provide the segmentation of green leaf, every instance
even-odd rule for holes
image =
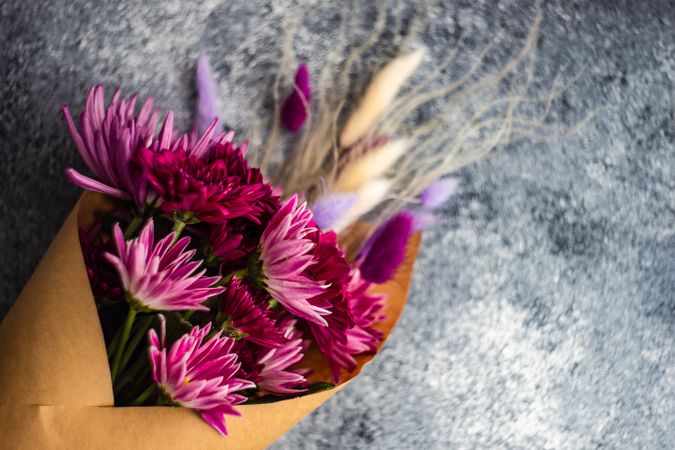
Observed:
[[[248,400],[243,404],[260,404],[271,403],[291,398],[295,398],[300,397],[335,388],[336,386],[335,384],[327,382],[317,382],[310,385],[306,391],[294,396],[285,396],[267,395],[259,397],[253,397]]]
[[[332,389],[336,387],[336,385],[332,383],[328,382],[315,382],[309,386],[307,392],[303,394],[306,395],[315,393]]]

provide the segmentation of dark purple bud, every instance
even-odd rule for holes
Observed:
[[[284,127],[289,131],[293,133],[297,132],[304,125],[309,113],[309,103],[311,99],[311,88],[308,67],[303,63],[299,65],[295,75],[295,83],[294,90],[285,102],[282,108],[281,114]]]
[[[366,244],[363,251],[363,261],[360,269],[363,278],[371,282],[379,284],[389,280],[403,260],[409,239],[413,231],[414,218],[410,213],[404,211],[392,217],[378,228]]]

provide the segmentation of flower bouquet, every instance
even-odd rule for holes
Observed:
[[[274,87],[288,86],[285,102],[276,102],[266,144],[249,156],[247,141],[239,142],[219,124],[214,80],[204,55],[197,63],[198,103],[193,130],[182,134],[176,131],[171,111],[161,121],[151,98],[137,108],[137,96],[124,98],[116,91],[106,106],[103,86],[92,87],[78,122],[63,108],[66,125],[90,175],[68,168],[66,177],[89,192],[83,194],[0,328],[0,422],[2,448],[212,448],[260,448],[266,446],[353,379],[384,343],[404,306],[422,229],[438,223],[434,212],[457,189],[457,181],[444,175],[480,158],[497,145],[535,133],[543,122],[519,121],[515,112],[519,104],[549,101],[515,92],[517,82],[503,95],[502,79],[526,61],[537,35],[535,26],[523,49],[498,75],[472,80],[470,74],[451,85],[424,92],[441,68],[400,95],[407,80],[414,77],[425,56],[424,48],[404,53],[385,64],[361,90],[346,83],[353,64],[367,48],[359,47],[346,58],[336,79],[322,87],[314,104],[308,66],[300,63],[291,82],[278,79]],[[421,105],[440,98],[448,102],[452,123],[435,117],[412,127],[406,117]],[[354,109],[343,115],[342,105],[360,92]],[[463,100],[465,115],[458,115],[454,93]],[[293,148],[280,138],[284,128]],[[450,150],[438,153],[439,144]]]
[[[402,309],[419,238],[412,236],[411,217],[397,230],[398,252],[384,268],[376,255],[382,239],[371,241],[372,250],[348,261],[334,231],[319,229],[310,208],[295,195],[285,198],[282,190],[265,181],[259,169],[251,168],[245,158],[246,144],[235,145],[232,132],[215,134],[218,121],[214,118],[201,136],[175,136],[170,112],[155,136],[157,113],[149,100],[135,115],[135,99],[122,99],[117,92],[105,108],[103,86],[92,88],[77,126],[66,107],[62,108],[76,147],[95,176],[89,177],[69,168],[67,177],[90,192],[83,195],[0,329],[0,336],[6,350],[0,358],[1,389],[5,435],[1,441],[12,445],[36,442],[49,446],[61,442],[71,449],[79,442],[91,447],[94,434],[107,433],[109,443],[132,445],[141,436],[157,433],[152,445],[188,446],[183,414],[193,409],[205,422],[196,426],[202,443],[222,444],[220,435],[229,435],[225,416],[243,416],[230,426],[230,447],[263,447],[339,389],[378,350]],[[349,235],[352,242],[365,234],[356,227]],[[392,282],[377,284],[369,278]]]

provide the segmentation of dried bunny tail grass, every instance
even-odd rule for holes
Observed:
[[[380,221],[415,201],[419,194],[428,184],[449,173],[458,170],[483,158],[495,149],[525,139],[558,141],[577,132],[586,126],[602,108],[594,109],[572,127],[554,126],[545,123],[550,107],[549,103],[558,95],[553,93],[547,97],[540,98],[517,95],[508,96],[485,104],[483,109],[475,113],[459,128],[442,135],[428,137],[417,144],[422,149],[433,149],[425,156],[415,156],[416,152],[407,153],[398,166],[399,170],[391,175],[397,193],[392,193],[393,200],[381,212],[376,221]],[[515,113],[517,107],[526,102],[545,103],[544,110],[537,118],[528,118],[518,117]],[[480,116],[491,106],[495,107],[502,106],[501,112],[489,117]],[[407,164],[411,170],[403,169]]]
[[[342,106],[336,99],[340,93],[326,88],[335,84],[333,79],[335,66],[329,62],[334,60],[345,51],[347,30],[347,7],[346,2],[342,5],[339,30],[336,42],[321,69],[319,76],[314,104],[316,113],[313,115],[316,119],[312,127],[307,126],[301,131],[300,138],[295,147],[278,169],[274,177],[275,182],[283,185],[287,193],[303,192],[319,178],[321,165],[331,152],[336,153],[334,139],[336,125]]]
[[[303,192],[314,186],[323,173],[324,161],[330,158],[333,162],[329,165],[337,166],[338,155],[337,142],[334,138],[338,120],[343,104],[339,104],[333,112],[319,110],[315,115],[316,119],[312,128],[301,136],[300,141],[293,152],[288,157],[286,162],[281,166],[276,178],[277,182],[284,185],[286,192],[292,193]],[[307,150],[303,151],[297,151],[298,147]]]
[[[377,16],[373,28],[373,32],[358,46],[348,54],[344,64],[341,78],[340,76],[338,87],[340,92],[348,92],[350,85],[350,77],[353,68],[366,51],[373,47],[380,38],[386,26],[387,14],[386,2],[382,2],[378,5]],[[326,72],[330,69],[325,68]]]
[[[497,69],[485,73],[487,57],[499,42],[499,33],[480,53],[472,64],[449,83],[437,88],[430,88],[455,60],[462,47],[461,43],[422,80],[396,97],[403,82],[416,71],[422,55],[416,52],[383,64],[384,56],[372,51],[386,30],[388,8],[384,2],[377,4],[377,17],[370,33],[359,45],[348,51],[346,34],[353,28],[349,21],[356,15],[344,6],[338,36],[320,73],[314,105],[314,126],[304,128],[292,152],[281,164],[275,178],[289,193],[302,192],[310,202],[321,194],[320,179],[332,190],[357,192],[365,200],[345,216],[337,228],[342,231],[353,221],[368,213],[378,222],[417,201],[419,193],[432,181],[483,158],[496,149],[524,138],[552,140],[575,132],[591,120],[596,110],[572,128],[556,127],[548,123],[553,103],[577,77],[558,88],[564,69],[556,76],[546,96],[537,96],[530,93],[534,79],[535,51],[542,16],[541,2],[537,0],[535,15],[521,49]],[[344,121],[345,106],[363,86],[367,86],[357,109]],[[412,120],[413,113],[428,105],[435,109],[434,116],[420,123]],[[399,143],[393,152],[385,153],[379,140],[384,137]],[[403,39],[407,47],[416,37],[420,27],[411,25]],[[382,68],[367,84],[368,72],[360,69],[365,64]],[[403,69],[392,70],[406,59]],[[293,43],[285,40],[287,50]],[[375,189],[370,196],[366,189]],[[390,80],[386,84],[379,77]]]
[[[370,212],[383,202],[385,201],[391,190],[392,184],[390,180],[381,178],[371,180],[362,187],[357,193],[357,200],[355,205],[349,210],[338,220],[334,223],[332,228],[337,234],[343,231],[349,226],[355,222],[360,218]]]
[[[364,55],[378,43],[386,29],[388,8],[386,2],[376,2],[377,14],[371,33],[363,39],[361,44],[347,51],[347,36],[352,28],[348,19],[355,14],[344,2],[340,27],[336,42],[322,67],[317,85],[314,119],[314,126],[304,128],[302,135],[289,156],[276,173],[275,180],[284,185],[287,192],[304,192],[311,201],[319,177],[324,176],[331,180],[336,178],[341,158],[341,152],[338,140],[340,125],[346,102],[355,96],[359,86],[364,85],[369,75],[366,71],[354,71],[354,67],[364,59]],[[419,21],[413,20],[406,38],[415,38],[420,28]],[[383,56],[369,56],[370,60],[381,65],[385,63]],[[398,32],[402,24],[397,22],[395,31]]]
[[[410,53],[397,57],[390,62],[375,75],[366,90],[357,108],[352,112],[344,126],[340,135],[340,146],[345,147],[350,147],[372,128],[375,123],[388,108],[398,93],[401,87],[416,70],[422,61],[426,49],[421,48]]]
[[[572,128],[555,127],[546,123],[554,100],[576,80],[578,74],[560,90],[556,88],[564,69],[556,77],[548,95],[542,97],[532,96],[529,92],[534,78],[535,46],[542,17],[540,3],[537,1],[537,11],[522,49],[499,70],[489,75],[476,76],[485,58],[494,45],[495,40],[480,54],[476,62],[453,83],[421,94],[422,87],[416,87],[393,103],[393,108],[368,135],[408,135],[412,142],[410,148],[388,176],[392,179],[393,200],[380,211],[376,221],[381,221],[393,213],[408,206],[428,184],[445,175],[483,158],[494,150],[524,138],[547,139],[559,139],[561,134],[571,134],[587,124],[598,111],[593,111]],[[405,128],[405,118],[413,111],[425,104],[440,99],[445,106],[431,120]],[[443,70],[439,68],[421,84],[430,84],[432,79]],[[442,66],[449,65],[456,53],[452,52]],[[525,108],[530,114],[522,113]],[[531,110],[536,111],[533,118]]]
[[[258,154],[256,162],[264,175],[269,176],[271,171],[270,163],[276,151],[277,153],[281,146],[280,141],[281,129],[280,125],[281,121],[281,113],[280,89],[283,81],[290,76],[295,58],[293,48],[294,35],[299,23],[301,23],[303,15],[299,14],[290,19],[286,18],[283,28],[282,51],[278,70],[274,78],[271,90],[273,102],[273,112],[269,127],[268,133],[261,153]],[[296,89],[294,80],[292,86]]]
[[[340,192],[351,192],[359,190],[370,180],[378,178],[385,174],[403,154],[410,144],[404,139],[400,139],[387,142],[370,150],[364,154],[348,163],[340,172],[332,188],[333,191]]]

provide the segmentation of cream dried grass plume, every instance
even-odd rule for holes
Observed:
[[[387,173],[398,159],[401,157],[409,145],[407,140],[403,139],[396,140],[387,142],[379,146],[369,150],[362,155],[346,164],[341,170],[332,188],[335,192],[353,192],[360,189],[371,180],[379,178]]]
[[[371,180],[362,186],[358,191],[356,204],[349,210],[338,220],[333,224],[332,228],[336,233],[340,233],[363,216],[369,213],[386,199],[391,189],[392,185],[391,180],[381,178]]]
[[[286,192],[303,192],[310,201],[321,193],[317,188],[321,179],[333,180],[337,175],[339,167],[344,163],[339,144],[339,131],[342,127],[344,105],[356,97],[370,79],[372,71],[364,66],[377,65],[382,66],[386,63],[384,55],[370,54],[385,32],[393,32],[395,36],[403,34],[403,21],[397,16],[393,28],[387,19],[390,11],[386,2],[378,2],[375,6],[377,10],[375,21],[369,24],[372,31],[357,45],[351,45],[348,38],[354,35],[353,19],[358,18],[349,2],[343,2],[340,24],[335,38],[331,43],[320,70],[312,73],[314,78],[318,76],[318,82],[312,83],[318,88],[311,104],[313,123],[311,127],[305,127],[300,136],[296,137],[292,150],[284,155],[280,151],[277,139],[265,149],[275,148],[279,159],[277,163],[269,163],[273,158],[265,158],[261,168],[271,181],[284,186]],[[285,39],[279,72],[288,71],[287,55],[294,50]],[[414,18],[407,25],[408,38],[417,36],[423,22]],[[271,137],[278,137],[278,122],[268,124],[269,129],[266,134]],[[285,27],[286,34],[292,34],[294,30],[291,24]],[[408,43],[399,43],[399,48],[406,48]]]
[[[391,104],[403,85],[417,69],[423,60],[426,50],[422,47],[416,51],[397,57],[383,67],[373,78],[366,90],[357,108],[351,113],[340,134],[340,146],[344,148],[352,146],[368,132]]]

